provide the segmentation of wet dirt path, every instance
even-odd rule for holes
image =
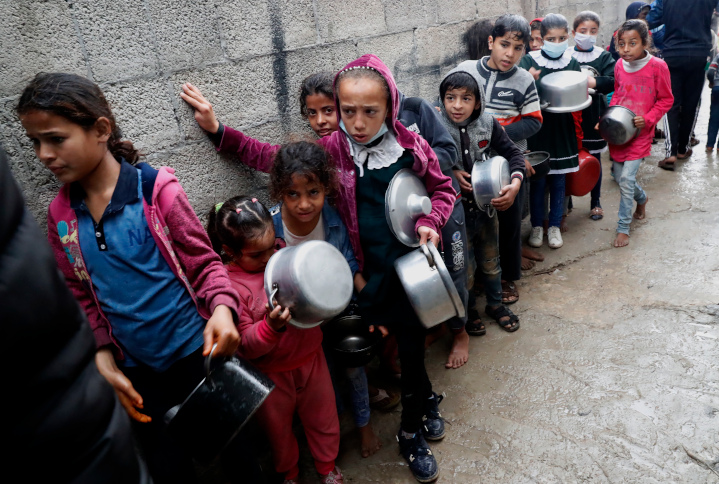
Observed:
[[[427,363],[435,390],[447,393],[440,408],[448,423],[446,439],[431,446],[441,467],[439,483],[561,483],[582,482],[617,483],[719,483],[719,216],[715,210],[719,197],[719,155],[704,153],[710,93],[705,90],[696,134],[703,142],[694,148],[695,154],[672,174],[655,166],[663,156],[663,144],[654,145],[652,157],[644,161],[637,178],[649,195],[646,221],[633,223],[629,247],[612,249],[619,198],[618,187],[609,176],[610,161],[605,153],[602,198],[605,216],[601,221],[589,220],[589,197],[575,198],[563,249],[541,248],[547,259],[519,281],[520,301],[511,308],[521,316],[521,330],[509,335],[492,323],[486,336],[471,340],[469,363],[459,370],[444,370],[449,338],[439,341],[428,350]],[[399,421],[399,410],[389,414],[373,413],[373,425],[383,441],[383,449],[373,457],[361,459],[351,425],[343,425],[343,441],[338,464],[345,470],[346,482],[416,483],[398,453],[394,437]]]

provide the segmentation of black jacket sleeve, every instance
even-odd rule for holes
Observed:
[[[507,159],[511,173],[520,172],[524,178],[526,175],[525,168],[524,155],[509,137],[497,120],[493,118],[493,129],[490,144],[491,149],[501,156]]]
[[[614,91],[614,73],[616,62],[611,55],[603,55],[604,58],[601,67],[600,75],[595,78],[596,82],[596,91],[601,94],[608,94]]]
[[[429,144],[436,154],[443,172],[450,170],[457,163],[458,155],[457,147],[453,139],[439,117],[440,115],[432,105],[427,101],[422,99],[420,104],[417,123],[421,134]]]
[[[504,126],[507,136],[513,141],[519,141],[527,139],[537,133],[541,129],[542,123],[536,117],[527,116],[514,123]]]

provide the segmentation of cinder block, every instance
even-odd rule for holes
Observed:
[[[139,76],[156,74],[158,69],[158,54],[153,43],[149,21],[142,2],[118,2],[114,0],[80,0],[73,3],[77,20],[93,74],[95,82],[114,81]]]
[[[57,0],[53,1],[25,0],[0,2],[0,59],[0,98],[19,94],[24,87],[38,72],[60,71],[87,75],[87,68],[80,42],[73,24],[72,13],[67,2]]]
[[[496,17],[506,13],[510,13],[507,0],[477,0],[476,4],[477,12],[479,18],[487,18]]]
[[[212,0],[146,0],[151,22],[157,41],[162,69],[170,71],[197,66],[218,61],[222,58],[222,53],[217,18]]]
[[[429,69],[438,69],[442,66],[454,66],[467,58],[466,48],[462,40],[462,36],[473,22],[469,21],[423,29],[419,29],[415,32],[418,57],[418,69],[421,73]]]
[[[160,78],[151,80],[138,80],[120,83],[104,88],[106,96],[111,106],[117,122],[125,138],[133,142],[135,147],[146,153],[166,149],[180,142],[180,136],[177,122],[166,82]]]
[[[488,16],[489,14],[483,12],[486,2],[482,0],[479,1],[479,8],[474,2],[463,0],[437,0],[437,22],[440,24],[458,21],[476,19],[478,10],[480,16]],[[506,8],[506,0],[504,2]],[[502,13],[507,13],[506,10]]]
[[[240,62],[223,64],[202,69],[177,73],[171,76],[169,80],[174,101],[177,107],[177,116],[185,139],[205,139],[206,135],[198,126],[194,118],[192,109],[180,97],[183,83],[189,82],[198,87],[211,104],[219,120],[223,123],[238,129],[259,124],[277,116],[277,95],[276,84],[273,78],[273,56],[263,56]]]
[[[384,35],[376,37],[361,39],[357,42],[357,47],[360,55],[369,53],[377,55],[391,70],[396,81],[413,76],[416,72],[417,58],[417,54],[414,42],[414,31],[407,31],[398,33]]]
[[[385,0],[383,1],[387,30],[391,32],[396,31],[410,30],[416,28],[436,24],[437,22],[437,4],[435,0],[419,0],[411,2],[400,0]]]
[[[384,33],[387,29],[385,21],[384,7],[381,0],[369,0],[360,3],[343,1],[327,0],[316,0],[317,23],[320,37],[324,42]]]
[[[432,103],[435,103],[439,97],[439,86],[441,82],[443,74],[441,74],[439,69],[426,73],[418,78],[418,82],[419,90],[418,95]]]

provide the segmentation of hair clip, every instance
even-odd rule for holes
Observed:
[[[217,213],[222,207],[224,203],[225,202],[220,202],[215,205],[215,213]]]
[[[243,210],[240,208],[236,208],[236,213],[239,214],[241,214],[239,213]]]
[[[252,203],[256,203],[258,200],[257,198],[253,198],[251,199]]]

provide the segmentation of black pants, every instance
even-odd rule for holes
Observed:
[[[444,262],[449,272],[466,311],[468,305],[467,272],[468,268],[467,239],[464,207],[460,201],[454,205],[453,211],[441,232],[443,255]],[[447,321],[448,327],[454,332],[460,332],[466,323],[467,317],[466,312],[464,318],[454,317]]]
[[[665,146],[667,153],[667,157],[687,153],[697,108],[701,95],[704,80],[706,60],[706,56],[671,57],[664,58],[670,71],[671,87],[674,98],[673,105],[667,114],[668,132],[666,136]]]
[[[155,484],[173,483],[177,484],[198,482],[192,457],[167,433],[164,421],[164,415],[170,408],[182,403],[202,380],[205,376],[204,359],[201,348],[172,365],[167,371],[159,373],[148,367],[142,366],[123,368],[122,370],[132,383],[134,387],[143,398],[144,408],[141,412],[150,416],[153,420],[148,423],[133,422],[135,432],[147,462],[149,470]],[[232,482],[253,484],[264,482],[261,469],[241,434],[224,451],[221,458],[222,466],[227,478]]]
[[[521,230],[522,212],[524,204],[523,195],[524,190],[520,189],[514,202],[509,209],[502,211],[497,211],[499,226],[499,246],[500,264],[502,272],[502,279],[508,281],[515,281],[521,279]],[[522,184],[529,183],[529,179],[525,179]]]

